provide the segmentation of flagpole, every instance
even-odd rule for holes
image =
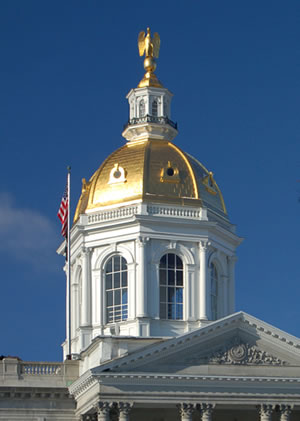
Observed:
[[[67,233],[67,250],[68,272],[68,355],[67,359],[71,359],[71,273],[70,250],[71,252],[70,243],[70,214],[71,216],[70,209],[70,204],[71,200],[70,199],[71,179],[70,174],[71,176],[71,167],[69,166],[67,167],[68,173],[67,177],[68,191],[68,212]]]

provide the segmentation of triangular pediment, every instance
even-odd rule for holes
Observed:
[[[150,372],[176,374],[203,374],[208,373],[219,374],[244,373],[248,372],[259,374],[263,368],[266,375],[271,372],[275,375],[285,369],[288,374],[294,370],[295,375],[300,375],[300,340],[243,312],[240,312],[219,320],[190,333],[149,346],[139,351],[93,369],[99,374],[103,371],[120,372],[145,373]]]

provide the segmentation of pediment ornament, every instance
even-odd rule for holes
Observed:
[[[220,349],[213,353],[207,357],[208,363],[226,364],[247,365],[245,364],[266,365],[283,365],[287,364],[287,362],[269,354],[268,352],[261,350],[254,345],[252,346],[239,340],[234,341],[229,343]]]

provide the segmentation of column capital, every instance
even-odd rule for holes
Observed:
[[[273,405],[269,404],[262,404],[258,406],[258,407],[260,418],[261,421],[271,421],[271,419],[273,411]]]
[[[207,240],[202,240],[200,241],[199,242],[199,247],[200,251],[204,252],[207,251],[208,247],[209,248],[211,244],[212,243]]]
[[[117,407],[118,405],[119,415],[119,420],[128,420],[129,418],[129,414],[133,406],[133,403],[127,402],[118,402]]]
[[[145,245],[150,239],[149,237],[139,236],[141,237],[137,237],[136,241],[139,246],[141,247],[145,246]]]
[[[99,401],[95,407],[96,411],[97,409],[98,421],[108,421],[111,407],[111,403],[109,402],[107,402]]]
[[[228,261],[231,263],[236,263],[238,259],[239,258],[235,255],[231,256],[228,256]]]
[[[97,414],[84,414],[86,415],[81,415],[81,421],[97,421]]]
[[[181,403],[177,405],[177,407],[179,410],[182,420],[191,421],[192,419],[192,415],[195,409],[195,405],[191,403]]]
[[[200,404],[199,405],[199,409],[201,413],[202,417],[202,421],[211,421],[212,417],[212,413],[214,408],[215,408],[215,404],[207,403],[202,403]]]
[[[87,247],[84,246],[81,250],[82,257],[83,256],[87,256],[91,253],[92,249],[93,248]]]
[[[292,405],[282,404],[281,404],[279,408],[280,412],[280,421],[289,421],[290,419],[290,417],[293,407]]]

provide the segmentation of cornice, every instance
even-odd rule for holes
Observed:
[[[166,341],[162,343],[152,345],[142,350],[102,365],[93,369],[93,373],[98,373],[108,369],[115,370],[122,369],[127,366],[134,368],[145,363],[145,361],[158,358],[178,352],[187,345],[191,346],[201,339],[209,338],[216,335],[216,333],[221,334],[223,329],[225,331],[232,326],[242,327],[243,323],[254,329],[258,332],[284,343],[286,347],[291,349],[294,354],[296,353],[300,361],[300,340],[297,338],[284,332],[241,311],[218,320],[194,331]]]
[[[207,382],[212,382],[216,383],[225,382],[235,382],[264,383],[300,383],[300,377],[296,377],[292,378],[290,377],[252,376],[239,376],[209,375],[181,375],[153,373],[131,373],[100,373],[95,375],[99,380],[104,379],[108,380],[117,379],[137,379],[160,380],[158,381],[164,380],[168,381],[170,384],[170,380],[176,383],[179,381],[200,382],[198,381]]]
[[[94,375],[92,374],[91,370],[89,370],[86,372],[78,379],[69,386],[69,391],[71,395],[75,397],[75,399],[76,399],[96,384],[98,383],[98,381]]]

